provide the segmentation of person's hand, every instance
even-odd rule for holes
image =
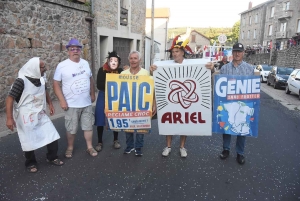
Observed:
[[[205,67],[210,70],[214,69],[214,63],[213,62],[209,62],[205,64]]]
[[[54,115],[55,111],[55,109],[53,105],[54,104],[49,104],[49,111],[51,116]]]
[[[123,70],[126,70],[130,68],[128,65],[124,65],[123,68]]]
[[[61,107],[64,111],[68,110],[68,105],[66,101],[65,100],[61,100],[63,101],[60,101],[60,105]]]
[[[15,126],[16,128],[16,124],[13,118],[8,118],[6,122],[6,124],[7,128],[11,130],[12,132],[14,129]]]
[[[150,74],[153,75],[153,73],[156,69],[157,71],[157,66],[155,65],[151,65],[150,68]]]

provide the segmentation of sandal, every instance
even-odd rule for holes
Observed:
[[[90,148],[86,150],[89,155],[94,157],[98,155],[97,151],[92,147],[93,148]]]
[[[65,157],[68,158],[72,158],[73,156],[73,150],[69,150],[67,149],[65,153]]]
[[[47,159],[47,162],[54,165],[59,166],[60,166],[64,165],[63,161],[59,160],[61,159],[56,159],[52,161],[51,161]]]
[[[27,172],[32,173],[34,173],[38,172],[37,166],[36,165],[33,165],[26,167]],[[35,170],[34,171],[34,169],[35,169]]]

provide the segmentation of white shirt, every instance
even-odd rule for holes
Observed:
[[[62,82],[62,91],[69,108],[70,107],[79,108],[85,107],[91,105],[90,88],[90,77],[93,76],[88,63],[86,60],[82,59],[77,63],[67,59],[58,64],[54,76],[54,80]]]

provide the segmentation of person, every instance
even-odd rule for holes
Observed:
[[[55,111],[50,97],[46,89],[45,81],[43,77],[45,70],[46,72],[45,62],[39,59],[39,57],[34,57],[27,62],[18,72],[18,77],[13,84],[11,90],[10,90],[6,100],[6,126],[13,131],[15,126],[18,129],[18,134],[22,149],[24,151],[26,160],[25,163],[26,170],[30,173],[35,173],[38,171],[37,162],[35,155],[35,150],[44,146],[47,146],[48,153],[46,155],[47,161],[53,165],[60,166],[64,164],[57,156],[58,146],[58,140],[60,137],[53,124],[45,112],[46,108],[46,102],[48,103],[50,111],[50,115],[53,115]]]
[[[227,56],[223,56],[222,60],[217,62],[219,65],[218,64],[218,69],[221,69],[223,65],[228,64],[226,63],[230,63],[227,61]]]
[[[102,150],[103,146],[103,142],[102,138],[103,134],[104,126],[106,126],[105,107],[105,96],[106,78],[106,74],[111,73],[120,74],[123,70],[123,69],[119,67],[121,63],[121,59],[119,55],[114,51],[112,52],[108,52],[107,60],[105,64],[99,70],[97,76],[97,87],[99,91],[98,94],[95,111],[95,124],[97,127],[98,139],[98,143],[95,147],[95,150],[99,152]],[[113,134],[114,134],[113,145],[115,149],[117,149],[121,148],[121,146],[118,140],[118,132],[114,131]]]
[[[173,64],[175,65],[184,64],[188,64],[190,60],[185,59],[186,57],[187,52],[192,52],[187,44],[188,44],[188,39],[184,41],[181,41],[177,39],[181,36],[176,36],[173,41],[172,45],[169,50],[166,51],[171,53],[170,54],[170,59],[173,59]],[[187,137],[188,136],[182,135],[180,137],[180,146],[179,148],[180,156],[184,158],[187,157],[187,149],[185,148],[185,144]],[[162,156],[167,157],[171,153],[172,135],[166,135],[166,144],[167,146],[163,149]],[[150,71],[152,75],[153,71],[157,69],[157,66],[154,62],[154,64],[150,66]]]
[[[254,66],[251,65],[243,61],[243,57],[245,53],[244,47],[242,43],[237,43],[233,45],[232,53],[233,55],[233,61],[229,63],[224,65],[220,70],[220,74],[229,75],[248,75],[246,76],[254,75]],[[244,164],[245,162],[244,152],[246,136],[237,136],[236,142],[237,162],[240,164]],[[221,159],[225,159],[229,157],[230,153],[230,149],[231,135],[227,134],[223,134],[223,150],[220,156]]]
[[[65,154],[65,158],[72,158],[74,145],[75,135],[78,129],[79,121],[85,137],[87,148],[87,153],[92,156],[97,156],[97,152],[92,145],[92,139],[94,119],[92,104],[95,100],[94,82],[88,62],[85,60],[80,58],[81,50],[82,46],[77,39],[71,39],[66,46],[69,58],[59,63],[54,74],[53,87],[55,93],[59,100],[61,108],[65,111],[65,125],[68,144]],[[61,89],[60,83],[63,85]]]
[[[148,76],[150,75],[148,71],[142,68],[141,68],[140,64],[141,60],[141,56],[140,52],[136,51],[131,51],[128,58],[129,60],[129,64],[130,68],[121,72],[121,74],[136,75],[143,75]],[[124,149],[124,154],[129,154],[133,151],[135,151],[135,155],[137,156],[141,156],[143,155],[142,150],[144,143],[144,134],[138,134],[137,132],[135,142],[134,141],[134,135],[135,134],[126,132],[126,142],[127,146],[125,150]],[[154,116],[156,112],[156,106],[155,101],[153,101],[152,112],[152,116]]]
[[[124,65],[123,68],[123,70],[125,70],[129,69],[129,66],[128,65]]]

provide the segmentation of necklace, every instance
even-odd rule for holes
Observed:
[[[141,68],[142,67],[138,67],[137,70],[132,70],[134,69],[130,68],[130,73],[133,75],[137,74],[140,70]]]

